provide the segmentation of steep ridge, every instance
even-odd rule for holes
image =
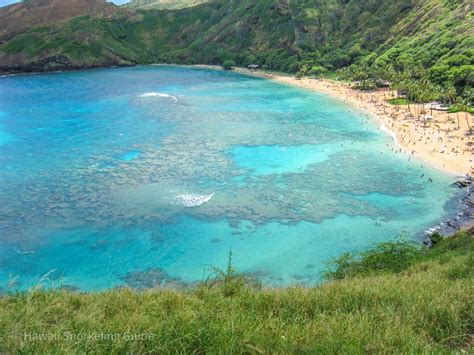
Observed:
[[[113,14],[118,10],[116,6],[104,0],[28,0],[0,8],[0,43],[12,38],[16,35],[32,27],[37,26],[57,23],[78,16],[86,15],[99,16],[108,16]]]

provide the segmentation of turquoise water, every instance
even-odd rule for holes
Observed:
[[[345,252],[358,250],[404,235],[417,239],[428,228],[447,218],[455,205],[458,191],[451,187],[452,177],[396,151],[397,147],[375,120],[368,120],[365,114],[334,98],[265,80],[232,73],[191,68],[142,67],[6,77],[0,80],[0,286],[24,290],[37,284],[62,284],[84,290],[102,289],[123,285],[143,287],[159,284],[199,281],[208,274],[210,265],[224,266],[230,249],[239,271],[257,275],[265,285],[315,284],[319,281],[328,260]]]
[[[320,163],[329,160],[330,154],[340,150],[339,147],[335,147],[331,144],[317,144],[311,145],[307,145],[284,146],[285,145],[259,146],[238,146],[233,148],[232,152],[235,163],[240,167],[253,172],[256,175],[270,175],[302,172],[314,164]]]
[[[139,156],[140,152],[140,151],[135,150],[135,151],[128,152],[124,154],[121,158],[124,161],[131,161],[135,159]]]

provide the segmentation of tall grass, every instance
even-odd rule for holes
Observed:
[[[431,250],[416,248],[410,255],[410,263],[401,262],[402,267],[377,268],[375,272],[369,272],[373,260],[380,266],[400,253],[386,245],[382,247],[383,257],[375,252],[353,258],[357,272],[346,274],[340,280],[330,281],[313,288],[294,287],[283,289],[259,289],[249,285],[231,265],[231,256],[226,270],[216,272],[215,277],[195,288],[186,291],[158,290],[138,292],[128,289],[118,289],[100,293],[73,293],[63,290],[43,291],[39,290],[0,297],[0,352],[70,353],[85,352],[108,353],[243,353],[391,353],[395,352],[418,353],[473,351],[474,316],[473,249],[474,243],[472,235],[465,233],[446,241],[441,241]],[[385,265],[394,265],[391,260]]]

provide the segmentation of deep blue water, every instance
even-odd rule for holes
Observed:
[[[25,289],[40,283],[48,286],[61,284],[86,290],[101,289],[122,285],[147,286],[157,283],[199,281],[208,274],[210,265],[224,267],[229,250],[233,252],[235,265],[240,271],[256,274],[266,285],[313,284],[319,281],[328,260],[345,252],[363,249],[380,242],[404,236],[414,238],[449,215],[458,192],[449,186],[453,178],[401,153],[388,135],[380,130],[377,122],[356,109],[334,98],[265,80],[232,73],[191,68],[142,67],[6,77],[0,80],[0,287]]]

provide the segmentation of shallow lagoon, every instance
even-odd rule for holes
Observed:
[[[391,137],[380,130],[376,120],[368,120],[364,113],[334,98],[265,80],[232,73],[192,68],[152,66],[10,77],[0,79],[0,285],[23,289],[33,286],[47,273],[42,283],[50,285],[50,281],[85,290],[100,289],[127,284],[136,287],[146,287],[158,283],[195,282],[205,277],[210,265],[224,266],[230,249],[239,270],[257,275],[266,285],[313,284],[319,281],[328,260],[345,252],[363,249],[382,241],[393,240],[402,235],[418,239],[425,229],[449,217],[455,206],[458,191],[450,187],[453,177],[399,153]]]

